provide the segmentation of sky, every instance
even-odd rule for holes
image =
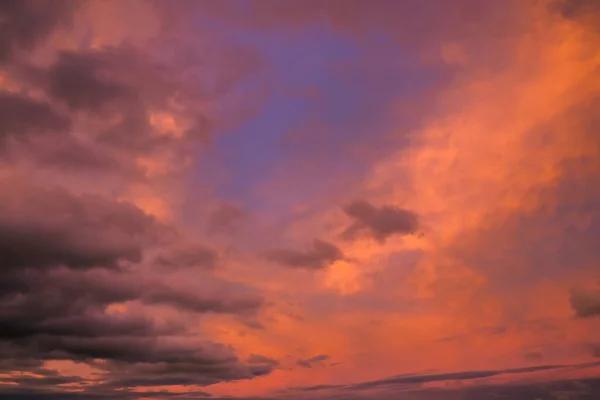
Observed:
[[[598,399],[600,393],[600,4],[591,0],[0,0],[0,398],[23,400],[104,399],[377,400]]]

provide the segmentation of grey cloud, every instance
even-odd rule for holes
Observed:
[[[85,382],[85,379],[75,376],[58,376],[42,377],[22,376],[12,378],[0,378],[0,383],[14,383],[18,385],[22,385],[31,387],[40,386],[51,386],[67,384],[72,384],[81,383]]]
[[[507,374],[518,374],[562,368],[565,366],[557,365],[544,365],[538,366],[499,370],[463,371],[462,372],[424,375],[409,375],[379,380],[350,385],[350,388],[354,390],[360,390],[386,386],[391,385],[419,384],[431,382],[438,382],[458,380],[467,380],[484,378]]]
[[[395,206],[386,205],[377,207],[364,200],[357,200],[343,207],[345,214],[354,220],[353,224],[344,231],[342,236],[347,239],[353,239],[360,235],[369,235],[379,241],[383,241],[393,235],[404,235],[416,233],[419,226],[417,215],[411,211],[405,210]]]
[[[44,168],[49,168],[63,172],[67,172],[75,170],[85,173],[117,173],[122,176],[143,181],[143,174],[139,167],[132,164],[118,155],[104,149],[92,146],[72,137],[64,136],[61,141],[55,140],[47,140],[43,141],[39,140],[33,143],[29,143],[29,148],[27,149],[39,165]]]
[[[309,362],[321,362],[329,359],[330,357],[329,355],[323,354],[319,354],[321,355],[317,355],[308,359]]]
[[[9,137],[19,141],[25,141],[34,135],[49,134],[54,134],[67,131],[70,127],[71,121],[66,117],[59,114],[47,103],[17,94],[5,92],[0,92],[0,141],[5,142]]]
[[[294,268],[303,268],[311,270],[317,270],[325,268],[331,263],[344,258],[343,254],[338,247],[330,243],[318,239],[314,239],[311,250],[304,251],[281,249],[272,250],[266,253],[266,257],[272,261]]]
[[[264,364],[274,366],[278,366],[279,362],[277,360],[258,354],[251,354],[246,361],[249,364]]]
[[[216,344],[166,343],[164,337],[186,334],[185,325],[171,322],[156,322],[147,315],[128,312],[112,314],[106,310],[111,304],[135,301],[150,305],[160,304],[195,313],[252,313],[262,306],[263,300],[258,294],[240,285],[235,285],[206,274],[198,284],[187,283],[186,287],[159,276],[143,274],[135,265],[143,260],[141,255],[147,248],[169,242],[175,238],[171,229],[159,223],[132,204],[112,201],[96,195],[75,195],[61,189],[41,188],[15,182],[2,182],[4,196],[0,198],[0,257],[3,261],[0,282],[0,356],[5,365],[2,369],[39,369],[40,365],[32,360],[74,360],[90,362],[95,359],[107,359],[106,369],[111,372],[123,369],[118,378],[182,377],[199,384],[210,384],[226,380],[247,379],[272,372],[272,365],[247,365],[237,360],[231,348]],[[131,263],[121,265],[121,260]]]
[[[570,300],[571,306],[578,318],[588,318],[598,316],[600,316],[600,290],[590,290],[579,287],[575,287],[570,292]]]
[[[347,385],[326,385],[303,387],[297,389],[302,391],[331,390],[342,389],[352,391],[363,391],[381,388],[392,389],[395,387],[401,388],[407,385],[412,385],[417,386],[425,383],[451,381],[469,380],[486,378],[500,375],[511,374],[521,374],[541,371],[558,369],[568,367],[563,365],[543,365],[537,366],[509,369],[497,370],[464,371],[452,373],[430,374],[425,375],[417,374],[404,374],[399,376],[383,379]]]
[[[69,22],[75,9],[80,2],[68,0],[1,0],[0,5],[0,62],[4,62],[20,51],[26,51],[30,50],[47,37],[58,26]]]
[[[218,260],[217,253],[213,250],[199,244],[189,244],[187,245],[181,245],[165,250],[155,257],[154,264],[160,267],[169,268],[184,268],[199,267],[210,268],[215,267]]]
[[[304,368],[311,368],[315,364],[319,364],[326,360],[330,359],[330,356],[325,354],[321,354],[307,359],[298,359],[296,363],[298,365]]]
[[[236,313],[253,312],[260,308],[263,304],[263,299],[259,296],[252,293],[244,294],[229,293],[226,291],[223,293],[211,293],[207,294],[194,291],[186,291],[179,289],[158,286],[157,288],[148,287],[141,293],[141,300],[149,303],[168,304],[197,312]]]
[[[111,70],[109,61],[116,59],[110,51],[97,51],[86,53],[64,52],[60,54],[55,64],[47,71],[49,86],[48,92],[56,99],[62,100],[72,109],[76,110],[97,111],[111,101],[133,95],[133,88],[117,82],[106,77]]]
[[[445,387],[397,387],[381,388],[373,392],[364,392],[338,391],[332,390],[331,386],[325,385],[316,386],[305,388],[309,391],[327,391],[327,398],[331,399],[358,400],[376,399],[381,400],[391,400],[399,398],[410,400],[491,400],[498,399],[525,400],[556,399],[563,398],[583,400],[595,400],[600,394],[600,379],[593,378],[585,379],[563,379],[538,382],[529,382],[525,381],[500,384],[489,383],[456,385]]]
[[[43,188],[7,182],[0,185],[4,194],[0,200],[0,252],[3,257],[2,269],[6,271],[26,267],[44,268],[53,266],[62,265],[72,268],[89,268],[95,266],[115,266],[119,260],[140,261],[142,249],[147,245],[158,241],[161,235],[161,226],[151,217],[131,204],[109,200],[95,195],[75,195],[59,188]]]

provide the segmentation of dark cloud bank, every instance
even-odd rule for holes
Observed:
[[[234,349],[220,343],[191,339],[186,321],[161,319],[147,312],[147,306],[160,306],[198,317],[206,313],[255,314],[264,304],[259,292],[217,278],[208,271],[218,262],[216,252],[199,244],[181,245],[181,235],[172,227],[160,222],[131,203],[116,201],[102,195],[77,192],[45,182],[19,178],[18,174],[0,179],[0,372],[12,375],[0,378],[0,399],[139,398],[140,394],[128,390],[152,386],[191,385],[205,386],[219,382],[246,379],[270,373],[277,364],[257,355],[247,362],[237,359]],[[21,87],[19,91],[0,90],[0,166],[17,171],[25,160],[39,168],[49,168],[74,177],[92,169],[105,177],[113,173],[144,183],[146,171],[133,163],[136,157],[167,150],[184,155],[194,142],[203,141],[207,133],[206,117],[197,108],[199,97],[192,82],[195,72],[185,65],[163,63],[144,50],[127,46],[58,52],[47,67],[29,61],[30,52],[44,43],[56,28],[68,29],[75,11],[84,2],[29,0],[0,0],[0,71]],[[151,109],[183,114],[192,122],[181,138],[157,134],[148,120]],[[45,367],[45,361],[68,360],[94,367],[99,372],[90,378],[70,377]],[[177,280],[161,275],[161,269],[186,269],[198,267],[198,286],[182,286]],[[187,394],[169,394],[166,398],[201,398],[209,395],[198,389]],[[84,390],[74,394],[65,384],[80,384]],[[227,225],[233,217],[231,210],[217,222]],[[143,397],[166,397],[149,389]],[[114,306],[125,303],[133,307],[121,309]],[[155,254],[154,260],[148,261],[147,254]]]

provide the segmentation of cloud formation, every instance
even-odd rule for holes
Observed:
[[[418,219],[415,213],[395,206],[387,205],[377,207],[365,200],[357,200],[344,206],[343,210],[346,215],[355,221],[343,233],[343,238],[352,239],[360,235],[369,235],[381,242],[393,235],[404,235],[417,233],[418,225]]]
[[[77,4],[70,0],[59,0],[55,2],[45,1],[27,0],[19,2],[11,0],[0,3],[0,15],[2,19],[0,46],[0,62],[5,62],[19,52],[31,50],[41,41],[47,38],[57,26],[68,23]]]
[[[181,178],[192,143],[201,143],[208,133],[207,118],[197,102],[208,100],[209,95],[192,87],[196,66],[170,58],[161,58],[154,48],[129,43],[125,37],[110,45],[101,45],[103,37],[90,37],[77,44],[77,27],[97,2],[4,1],[0,3],[0,59],[2,66],[0,73],[0,187],[3,194],[0,204],[0,252],[2,275],[0,279],[0,351],[3,375],[0,392],[14,398],[40,395],[59,398],[73,396],[62,385],[82,387],[86,397],[112,397],[116,390],[153,386],[204,386],[226,381],[255,378],[272,372],[274,363],[251,364],[240,361],[233,348],[204,336],[195,326],[202,317],[211,314],[255,315],[265,304],[259,291],[218,277],[207,271],[215,265],[218,253],[195,240],[190,240],[153,202],[168,176],[171,185]],[[54,363],[78,363],[94,370],[95,376],[69,376],[45,366]],[[151,14],[158,11],[149,1],[138,4]],[[107,2],[104,9],[119,13],[119,3]],[[69,44],[59,35],[70,31],[74,42]],[[95,172],[95,182],[90,185],[85,173]],[[191,275],[189,269],[201,266],[201,275]],[[8,395],[6,385],[19,388]],[[165,268],[183,272],[165,274]],[[131,393],[123,398],[137,398]]]
[[[245,216],[245,213],[239,208],[234,205],[226,203],[222,203],[210,213],[207,223],[207,227],[210,233],[219,233],[230,232],[238,221]]]
[[[302,268],[310,270],[317,270],[325,268],[332,262],[343,259],[343,254],[337,246],[319,239],[315,239],[310,250],[303,251],[283,249],[274,249],[266,253],[266,257],[270,260],[292,268]]]
[[[405,0],[401,1],[322,0],[318,2],[145,0],[0,0],[0,397],[30,399],[308,398],[450,400],[509,398],[527,400],[563,397],[598,398],[599,295],[597,291],[600,225],[599,56],[600,10],[594,1]]]

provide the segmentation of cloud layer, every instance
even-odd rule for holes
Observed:
[[[594,1],[390,0],[322,0],[318,2],[117,0],[0,0],[0,397],[20,399],[272,398],[417,399],[492,399],[598,398],[599,393],[600,269],[600,201],[599,76],[600,10]]]

